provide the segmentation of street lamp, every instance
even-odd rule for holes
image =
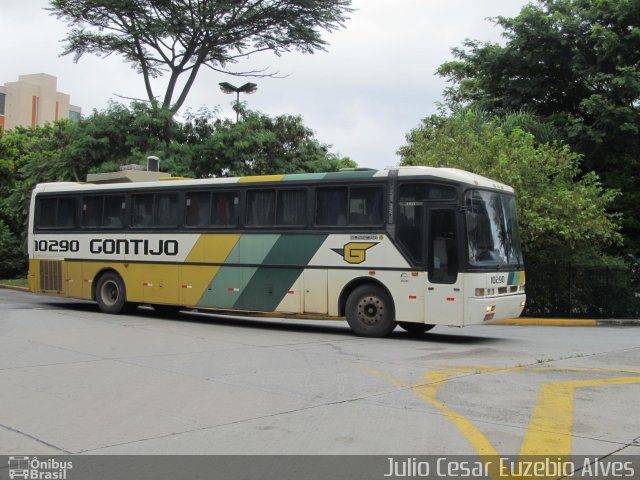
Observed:
[[[257,84],[249,82],[245,84],[240,87],[236,87],[227,82],[218,83],[222,91],[226,94],[237,93],[236,108],[236,113],[237,115],[236,124],[239,120],[239,113],[240,93],[253,94],[257,89]]]

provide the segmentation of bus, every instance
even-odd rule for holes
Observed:
[[[426,167],[397,167],[380,170],[356,168],[337,172],[104,184],[60,182],[36,185],[31,198],[28,241],[30,291],[95,301],[103,313],[115,314],[131,311],[141,304],[150,305],[163,314],[185,309],[291,318],[345,319],[357,336],[384,337],[398,326],[417,335],[438,325],[461,327],[520,316],[525,304],[525,277],[513,188],[506,185],[459,169]]]

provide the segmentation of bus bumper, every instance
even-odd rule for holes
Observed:
[[[499,320],[519,317],[523,311],[526,299],[526,294],[509,295],[496,297],[478,298],[468,298],[465,307],[465,320],[464,325],[485,324],[489,324]]]

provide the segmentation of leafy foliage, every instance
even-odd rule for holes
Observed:
[[[445,92],[448,106],[455,109],[463,105],[472,105],[497,115],[504,115],[512,111],[525,110],[539,116],[546,123],[555,127],[563,140],[567,141],[573,150],[582,154],[582,171],[595,171],[607,187],[619,189],[622,193],[611,206],[624,214],[623,229],[628,250],[640,255],[640,142],[640,5],[636,0],[540,0],[535,4],[526,5],[515,18],[498,17],[493,21],[504,29],[505,46],[468,39],[462,47],[453,49],[454,60],[440,66],[438,73],[450,81],[451,85]]]
[[[143,75],[147,94],[150,101],[156,100],[150,80],[168,74],[162,105],[175,113],[182,105],[201,68],[207,67],[220,72],[242,75],[252,74],[259,75],[264,71],[230,72],[229,66],[256,52],[270,51],[278,55],[295,50],[308,54],[324,48],[327,43],[321,36],[321,30],[331,32],[341,27],[351,9],[351,0],[254,0],[232,1],[207,0],[175,1],[140,0],[135,2],[120,0],[50,0],[50,11],[69,25],[63,55],[72,54],[77,62],[87,52],[104,57],[114,54],[120,55]],[[179,86],[180,77],[186,77]]]
[[[519,220],[522,230],[523,245],[528,262],[543,258],[574,258],[600,254],[605,247],[620,243],[618,215],[607,213],[607,209],[616,198],[617,192],[603,187],[595,173],[590,173],[577,180],[580,158],[567,147],[557,143],[540,143],[521,126],[517,126],[518,115],[487,120],[485,113],[466,108],[450,116],[435,115],[424,120],[421,126],[413,130],[407,137],[408,143],[399,150],[403,165],[423,165],[461,168],[500,181],[514,187],[518,196]]]
[[[26,259],[18,239],[4,222],[0,219],[0,278],[13,278],[26,270]]]
[[[355,167],[356,163],[346,158],[341,158],[329,152],[330,145],[322,144],[315,139],[313,131],[303,125],[301,117],[288,115],[272,117],[256,112],[242,111],[242,121],[237,123],[227,120],[217,120],[211,125],[215,134],[196,145],[193,163],[196,176],[228,176],[261,175],[277,173],[331,172],[348,167]]]

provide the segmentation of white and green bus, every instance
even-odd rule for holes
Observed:
[[[165,313],[182,308],[297,318],[346,319],[356,335],[387,336],[397,325],[412,333],[424,332],[436,325],[461,326],[486,323],[520,315],[525,303],[525,276],[516,216],[515,196],[512,187],[457,169],[422,167],[401,167],[382,170],[360,169],[328,173],[109,184],[65,183],[39,184],[33,191],[29,222],[29,287],[34,292],[96,301],[101,311],[117,315],[145,303]]]

